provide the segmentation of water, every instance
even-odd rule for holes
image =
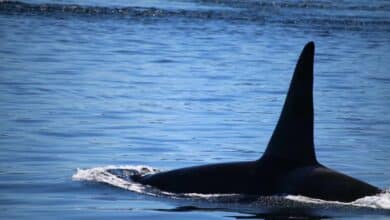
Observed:
[[[95,169],[101,170],[110,165],[116,168],[140,165],[165,170],[199,164],[257,159],[264,150],[278,117],[297,57],[306,41],[316,41],[315,84],[315,138],[317,157],[325,165],[363,180],[384,189],[390,189],[390,134],[390,79],[388,74],[390,55],[390,4],[386,1],[273,1],[118,1],[58,1],[43,1],[0,2],[0,219],[7,219],[87,219],[197,219],[201,218],[216,219],[290,217],[358,219],[389,218],[389,212],[382,208],[369,208],[371,203],[365,199],[362,206],[320,203],[299,197],[291,199],[275,198],[252,202],[231,199],[225,202],[211,198],[155,196],[132,192],[111,182],[107,184],[99,182],[98,175],[93,181],[80,181],[72,177],[82,170]],[[376,205],[386,205],[390,200],[386,194],[372,199]]]

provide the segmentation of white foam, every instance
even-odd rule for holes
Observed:
[[[239,194],[209,194],[193,193],[186,193],[182,195],[185,195],[183,196],[194,198],[202,198],[206,199],[210,198],[214,198],[229,197],[236,196]]]
[[[159,171],[147,166],[106,166],[104,167],[99,167],[88,169],[80,169],[78,168],[76,172],[72,177],[73,180],[84,181],[92,181],[105,183],[114,186],[131,191],[141,193],[151,194],[146,189],[147,187],[141,184],[126,180],[116,176],[107,170],[114,169],[122,169],[133,170],[143,175],[146,174],[153,174]]]
[[[371,196],[367,196],[348,203],[344,202],[334,201],[329,201],[318,199],[303,196],[297,195],[299,196],[291,195],[286,196],[286,198],[292,200],[300,202],[318,204],[327,204],[346,205],[350,205],[354,206],[371,208],[382,209],[390,209],[390,191],[388,190],[387,190],[382,193],[377,195]]]
[[[364,197],[353,202],[351,203],[354,205],[369,207],[373,208],[386,209],[390,209],[390,190],[386,190],[386,191],[382,193],[377,195]]]

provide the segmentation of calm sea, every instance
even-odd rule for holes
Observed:
[[[368,182],[385,190],[390,188],[390,5],[386,0],[303,1],[223,0],[202,0],[98,1],[27,0],[23,2],[0,1],[0,219],[217,219],[254,218],[262,219],[289,218],[317,219],[324,217],[343,219],[390,219],[390,194],[386,193],[354,204],[327,203],[299,198],[264,198],[257,202],[225,201],[211,197],[196,196],[185,198],[149,195],[107,177],[103,171],[107,168],[146,166],[164,170],[200,164],[258,159],[263,152],[279,115],[297,57],[306,42],[313,40],[316,44],[314,100],[315,104],[315,139],[317,156],[320,162],[332,168]]]

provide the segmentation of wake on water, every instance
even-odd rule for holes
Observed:
[[[224,201],[229,198],[236,198],[240,196],[236,194],[202,194],[194,193],[178,194],[162,191],[150,186],[145,185],[132,181],[131,177],[135,175],[145,175],[160,172],[159,170],[148,166],[141,166],[143,165],[136,166],[127,165],[123,166],[109,166],[86,169],[77,169],[76,173],[72,176],[73,180],[98,182],[108,184],[112,186],[135,192],[152,196],[164,196],[173,198],[206,199],[213,199],[214,202],[219,200]],[[390,210],[390,190],[386,190],[382,193],[374,196],[369,196],[361,198],[349,203],[334,201],[328,201],[297,195],[278,196],[268,197],[267,203],[272,202],[272,197],[276,201],[280,202],[281,199],[297,202],[304,204],[340,206],[348,206],[368,208],[387,210]]]
[[[178,194],[162,191],[150,186],[144,185],[133,181],[131,177],[134,176],[152,174],[160,172],[160,170],[147,166],[137,165],[139,166],[124,165],[126,166],[111,166],[99,167],[88,169],[77,169],[76,173],[72,176],[73,180],[99,182],[104,183],[120,188],[134,192],[140,193],[153,196],[168,196],[178,198],[201,198],[224,197],[233,196],[236,194],[200,194],[196,193]]]

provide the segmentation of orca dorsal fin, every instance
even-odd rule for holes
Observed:
[[[313,132],[314,121],[313,98],[313,71],[314,53],[315,47],[313,42],[308,42],[302,51],[297,63],[295,69],[280,117],[264,154],[263,157],[277,158],[295,161],[300,164],[313,164],[317,163],[314,147]]]

